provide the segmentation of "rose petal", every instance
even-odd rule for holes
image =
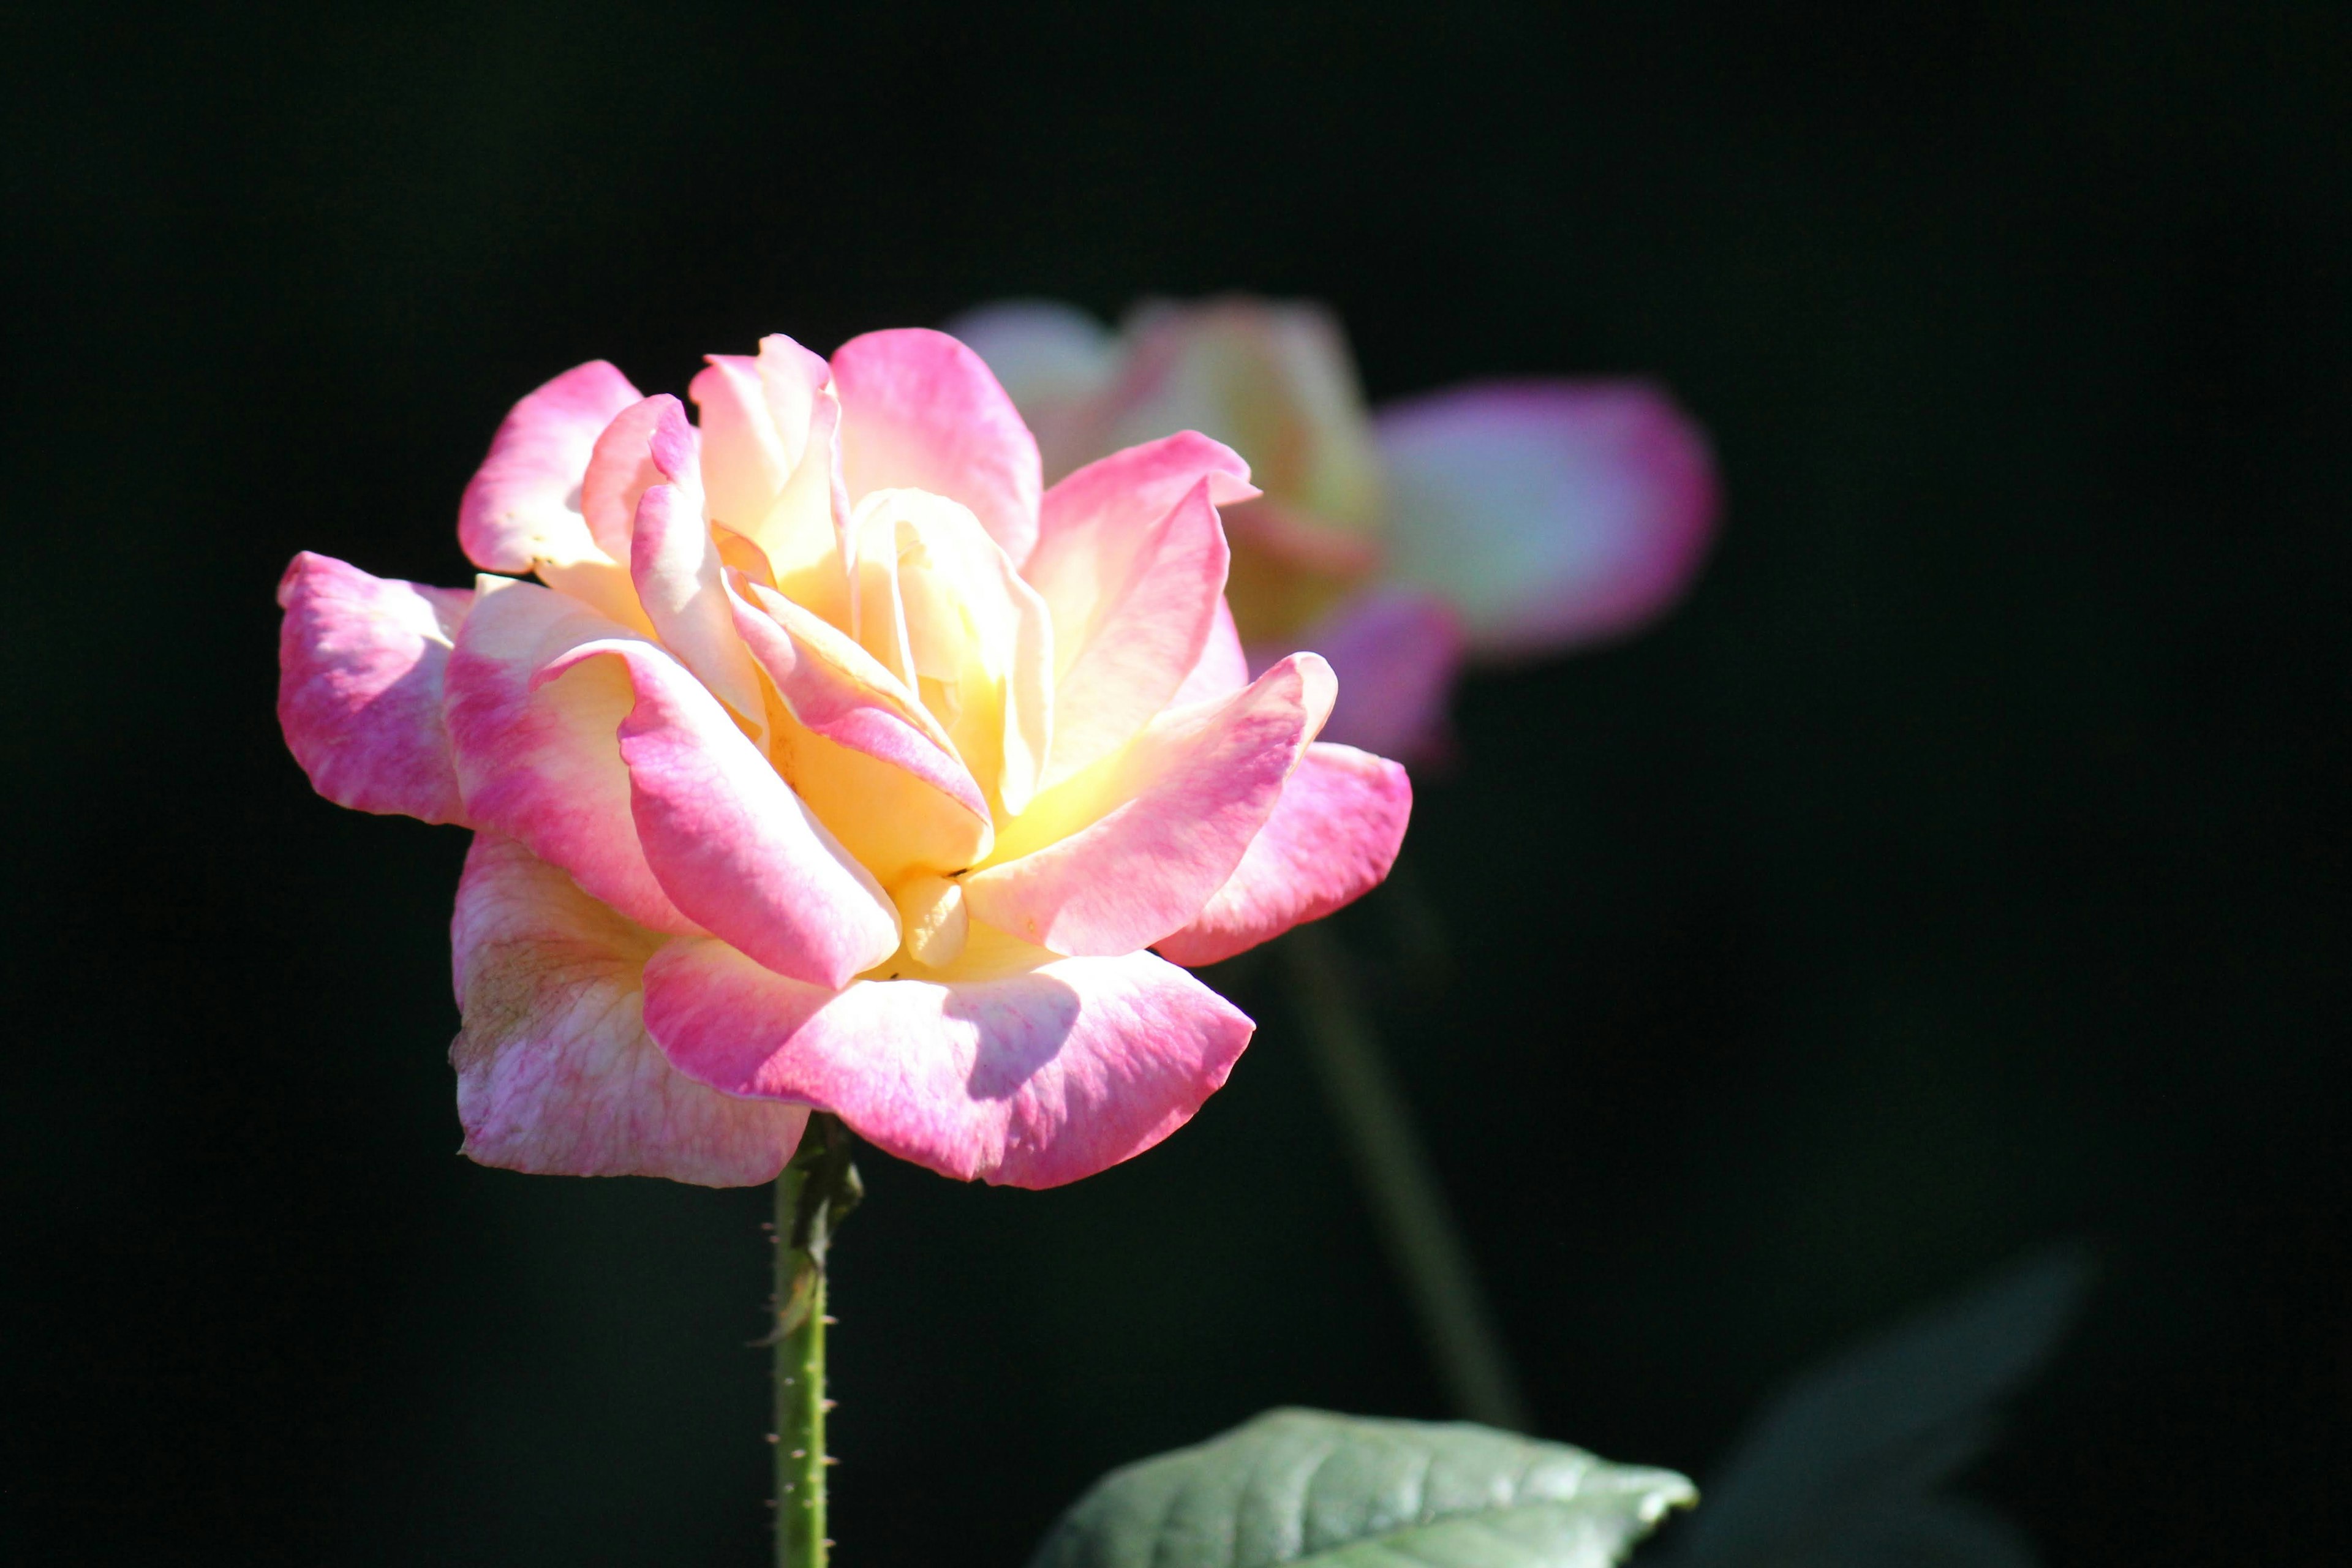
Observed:
[[[528,573],[541,561],[567,562],[599,553],[582,513],[581,485],[597,437],[611,420],[641,396],[615,367],[599,360],[578,366],[550,381],[518,402],[497,431],[488,456],[466,489],[460,508],[459,538],[467,555],[480,568],[501,573]]]
[[[841,438],[845,478],[852,502],[886,488],[917,488],[957,501],[970,509],[1018,567],[1037,539],[1042,479],[1037,446],[1011,401],[979,356],[946,334],[919,328],[869,332],[843,345],[832,358],[832,373],[842,407]]]
[[[682,1072],[730,1093],[776,1097],[829,1109],[881,1149],[952,1177],[1044,1188],[1083,1178],[1146,1150],[1184,1123],[1225,1079],[1255,1026],[1214,992],[1150,953],[1092,959],[1059,958],[978,930],[958,966],[923,977],[860,982],[836,994],[779,978],[716,941],[677,942],[657,954],[646,971],[646,1024]]]
[[[1230,557],[1206,478],[1194,485],[1157,523],[1139,530],[1123,580],[1108,584],[1088,622],[1055,626],[1057,655],[1066,634],[1080,642],[1076,654],[1065,659],[1055,686],[1054,747],[1043,783],[1046,788],[1125,745],[1170,701],[1198,662],[1217,623]]]
[[[785,710],[775,724],[777,764],[795,791],[883,886],[893,886],[910,869],[959,872],[986,854],[993,840],[986,799],[935,721],[893,677],[846,635],[775,592],[747,583],[731,602],[739,634],[770,678]]]
[[[1054,486],[1041,500],[1038,542],[1022,572],[1054,612],[1060,667],[1067,668],[1082,649],[1084,634],[1099,621],[1106,602],[1134,576],[1136,560],[1171,510],[1205,479],[1213,505],[1231,506],[1256,496],[1246,463],[1229,448],[1195,432],[1186,431],[1119,451],[1086,466]]]
[[[570,879],[510,840],[481,833],[467,856],[451,928],[464,1025],[450,1049],[467,1155],[480,1163],[534,1173],[656,1176],[709,1186],[753,1185],[774,1179],[797,1145],[809,1112],[804,1106],[728,1096],[673,1068],[642,1026],[643,964],[663,940],[588,897]]]
[[[1483,656],[1521,656],[1626,633],[1666,607],[1690,580],[1706,548],[1717,510],[1717,482],[1705,436],[1660,389],[1632,382],[1524,382],[1475,384],[1388,405],[1378,417],[1378,438],[1391,474],[1392,577],[1442,594],[1462,613],[1471,650]]]
[[[641,400],[616,415],[596,438],[580,487],[582,510],[588,531],[601,550],[617,563],[631,560],[634,517],[645,490],[664,481],[665,475],[655,462],[651,447],[655,433],[667,412],[678,406],[677,399],[665,394]]]
[[[947,324],[945,331],[977,353],[1025,415],[1033,403],[1082,397],[1104,387],[1116,371],[1118,351],[1115,335],[1097,319],[1070,305],[1045,300],[1010,300],[985,304],[963,312]]]
[[[838,474],[840,404],[830,389],[831,371],[824,360],[781,333],[763,337],[758,359],[715,355],[689,389],[703,415],[702,471],[710,518],[757,545],[770,563],[775,582],[789,596],[837,624],[847,625],[847,532],[851,511]]]
[[[701,437],[701,475],[711,518],[749,537],[767,513],[796,465],[769,410],[757,359],[740,355],[710,355],[689,384],[688,395],[698,409]]]
[[[648,457],[659,482],[646,489],[638,502],[631,545],[631,574],[638,598],[664,646],[749,727],[755,743],[765,744],[765,706],[756,666],[737,633],[723,584],[720,548],[704,517],[693,457],[694,435],[677,399],[667,398],[648,434]]]
[[[1226,697],[1244,688],[1252,679],[1248,662],[1228,601],[1221,595],[1216,609],[1216,617],[1201,655],[1169,703],[1172,708]]]
[[[1277,803],[1283,784],[1329,712],[1334,683],[1328,665],[1315,653],[1291,655],[1226,701],[1164,713],[1126,751],[1040,797],[1032,812],[1003,828],[991,865],[964,879],[972,917],[1058,952],[1108,957],[1146,946],[1189,924],[1232,874]]]
[[[1053,633],[1050,616],[1041,598],[967,508],[931,492],[901,489],[875,492],[859,504],[856,549],[860,643],[905,690],[921,694],[972,776],[1004,817],[1018,815],[1034,795],[1050,751],[1054,697],[1052,687]]]
[[[1057,660],[1055,741],[1046,783],[1059,782],[1122,744],[1170,700],[1206,647],[1220,613],[1229,556],[1215,507],[1251,500],[1247,466],[1226,447],[1195,433],[1185,432],[1122,451],[1080,469],[1049,491],[1042,506],[1040,543],[1023,571],[1053,612]]]
[[[1418,590],[1384,587],[1348,602],[1297,640],[1324,655],[1339,680],[1339,694],[1323,737],[1386,756],[1419,763],[1443,755],[1445,749],[1447,703],[1465,653],[1460,619],[1442,598]]]
[[[1038,441],[1045,475],[1051,481],[1100,455],[1101,396],[1116,380],[1125,349],[1114,332],[1084,311],[1053,301],[1022,299],[981,306],[948,322],[946,331],[978,353],[1003,384]]]
[[[723,566],[719,548],[691,494],[669,484],[647,489],[637,510],[632,575],[661,642],[751,731],[755,743],[765,743],[764,705],[754,662],[735,631],[721,580]]]
[[[1309,746],[1285,786],[1279,803],[1232,876],[1189,926],[1155,944],[1163,957],[1193,967],[1217,962],[1344,906],[1383,880],[1395,859],[1411,812],[1411,784],[1402,766],[1345,745],[1318,742]]]
[[[739,630],[796,720],[814,732],[906,770],[978,815],[986,815],[986,803],[936,720],[902,684],[859,644],[771,588],[746,583],[747,600],[739,595],[732,600]]]
[[[305,552],[295,556],[278,586],[278,601],[286,612],[280,633],[278,711],[288,745],[319,793],[340,805],[370,812],[406,814],[433,823],[463,823],[466,819],[443,716],[443,685],[450,647],[474,596],[470,592],[379,579],[337,560]]]
[[[573,647],[541,669],[534,685],[553,684],[584,664],[609,658],[625,668],[635,700],[618,731],[620,753],[628,772],[635,834],[653,873],[680,911],[780,973],[834,987],[887,956],[899,942],[896,910],[883,890],[795,795],[706,687],[667,652],[636,637],[612,637]]]
[[[788,469],[796,470],[807,456],[818,409],[832,379],[832,371],[824,358],[782,333],[762,336],[756,363],[761,395],[782,447]]]
[[[628,634],[621,626],[567,595],[513,579],[484,577],[448,663],[446,711],[458,779],[470,821],[524,843],[534,854],[569,872],[587,892],[642,924],[667,932],[700,932],[665,893],[640,847],[632,811],[629,778],[614,734],[635,699],[621,671],[594,662],[553,683],[534,684],[542,668],[582,646]]]

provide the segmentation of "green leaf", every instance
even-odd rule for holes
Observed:
[[[1051,1531],[1030,1568],[1262,1568],[1303,1563],[1316,1568],[1603,1568],[1614,1563],[1669,1510],[1696,1500],[1690,1482],[1670,1471],[1611,1465],[1581,1450],[1467,1424],[1425,1424],[1282,1408],[1204,1443],[1124,1467],[1098,1482]]]
[[[1707,1510],[1660,1544],[1661,1568],[2032,1568],[2035,1554],[2016,1530],[1988,1511],[1938,1489],[1958,1470],[1979,1455],[1996,1425],[2000,1405],[2044,1365],[2079,1307],[2092,1275],[2088,1257],[2077,1247],[2041,1253],[1959,1300],[1943,1304],[1799,1374],[1755,1420],[1719,1474],[1709,1479]]]

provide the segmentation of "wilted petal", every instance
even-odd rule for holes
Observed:
[[[1249,1020],[1203,984],[1148,952],[1092,959],[1063,959],[977,929],[959,963],[924,977],[862,981],[836,994],[780,978],[716,941],[680,942],[659,952],[646,969],[646,1024],[681,1071],[730,1093],[776,1097],[831,1110],[877,1147],[953,1177],[1048,1188],[1091,1174],[1148,1149],[1183,1123],[1223,1081],[1254,1030]]]
[[[1397,853],[1411,813],[1411,784],[1402,765],[1349,746],[1319,742],[1310,745],[1285,785],[1278,804],[1232,876],[1189,926],[1155,944],[1161,954],[1176,963],[1195,966],[1220,961],[1349,903],[1385,879]]]
[[[841,431],[844,475],[853,502],[885,489],[919,489],[950,499],[970,509],[1018,567],[1036,542],[1042,479],[1037,446],[1005,392],[977,354],[944,333],[920,329],[898,329],[865,334],[841,346],[830,364],[843,411]]]
[[[1291,655],[1226,701],[1164,713],[1125,752],[1039,797],[1031,812],[1003,829],[992,864],[964,879],[972,917],[1058,952],[1100,956],[1129,952],[1160,940],[1191,922],[1234,871],[1277,803],[1285,781],[1330,710],[1334,681],[1318,655]]]
[[[466,1155],[483,1164],[535,1173],[653,1176],[711,1186],[749,1185],[772,1180],[795,1149],[809,1112],[804,1106],[732,1097],[689,1079],[672,1067],[642,1026],[643,964],[664,940],[583,894],[570,879],[510,840],[481,833],[469,852],[451,925],[463,1026],[451,1048]]]
[[[685,915],[781,973],[835,987],[888,955],[898,943],[898,918],[889,899],[791,789],[704,685],[666,651],[635,637],[613,637],[574,647],[540,671],[534,684],[558,684],[580,666],[609,658],[623,668],[635,698],[618,731],[620,755],[627,769],[635,836],[662,889]]]
[[[1387,756],[1420,763],[1445,751],[1447,703],[1465,650],[1459,618],[1444,600],[1424,591],[1386,587],[1351,600],[1297,640],[1328,658],[1339,682],[1338,698],[1323,732],[1325,738]]]
[[[777,721],[773,756],[795,791],[881,884],[891,886],[911,868],[953,873],[986,854],[993,834],[985,797],[937,723],[904,687],[845,634],[772,590],[749,583],[731,601],[739,634],[771,679],[785,711]]]
[[[286,611],[280,632],[278,713],[289,748],[319,794],[341,805],[369,812],[404,814],[438,824],[466,821],[443,716],[443,685],[449,650],[473,594],[377,578],[339,561],[304,551],[293,559],[278,587],[278,602]]]
[[[1392,577],[1445,595],[1462,615],[1473,654],[1504,656],[1539,652],[1628,632],[1666,606],[1688,582],[1703,552],[1718,508],[1716,475],[1705,436],[1660,389],[1632,382],[1518,382],[1473,385],[1388,405],[1379,416],[1377,434],[1391,476]]]
[[[674,933],[701,931],[665,893],[640,847],[615,731],[635,701],[628,679],[609,663],[593,662],[554,682],[534,680],[544,667],[584,645],[630,634],[572,597],[513,579],[484,577],[451,657],[446,676],[446,719],[468,820],[523,843],[537,856],[568,871],[587,892],[644,925]]]
[[[515,574],[531,571],[541,561],[562,563],[599,554],[583,515],[581,487],[596,438],[609,422],[641,396],[615,367],[599,360],[578,366],[550,381],[517,403],[497,432],[487,458],[467,487],[460,507],[459,538],[467,557],[487,571]]]

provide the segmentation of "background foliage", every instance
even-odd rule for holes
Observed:
[[[1384,998],[1394,1047],[1528,1369],[1544,1430],[1613,1458],[1705,1473],[1785,1371],[2055,1235],[2088,1236],[2106,1260],[2087,1322],[1974,1488],[2022,1521],[2055,1563],[2339,1561],[2352,1552],[2352,1187],[2344,1166],[2347,664],[2352,19],[2322,5],[1435,6],[692,6],[477,1],[407,7],[22,7],[6,29],[7,476],[12,1068],[5,1092],[7,1538],[52,1560],[127,1562],[197,1544],[252,1563],[583,1564],[758,1561],[763,1194],[517,1178],[456,1161],[443,928],[463,837],[312,800],[270,721],[276,573],[302,546],[388,574],[457,583],[455,500],[507,404],[556,369],[604,354],[647,387],[681,387],[699,354],[784,329],[816,345],[1024,290],[1116,310],[1138,292],[1249,288],[1333,300],[1380,395],[1495,372],[1645,372],[1665,378],[1716,433],[1732,503],[1721,548],[1688,605],[1653,637],[1473,689],[1459,776],[1424,786],[1409,856],[1454,946],[1453,977]],[[1269,977],[1239,973],[1260,1041],[1191,1131],[1103,1179],[1043,1196],[961,1188],[881,1159],[838,1254],[838,1526],[858,1563],[1014,1563],[1094,1475],[1286,1403],[1408,1416],[1443,1414]],[[1343,926],[1367,954],[1391,939],[1377,904]]]

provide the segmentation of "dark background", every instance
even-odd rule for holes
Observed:
[[[33,1561],[747,1565],[762,1559],[761,1193],[511,1176],[455,1159],[445,921],[464,835],[339,811],[310,796],[273,725],[274,578],[299,547],[393,575],[460,584],[456,498],[509,403],[565,365],[606,355],[646,388],[681,389],[700,355],[784,329],[815,346],[1019,291],[1116,310],[1139,292],[1247,288],[1333,301],[1381,396],[1497,372],[1656,374],[1712,428],[1731,500],[1722,542],[1687,604],[1645,638],[1471,686],[1458,775],[1423,783],[1409,858],[1460,959],[1450,985],[1381,998],[1391,1042],[1553,1436],[1701,1472],[1787,1370],[2051,1238],[2089,1237],[2105,1264],[2088,1318],[1973,1484],[2026,1522],[2054,1564],[2327,1563],[2352,1557],[2352,1192],[2342,1146],[2352,290],[2352,20],[2324,5],[1076,8],[473,4],[398,10],[23,8],[6,24],[8,852],[5,1530]],[[1433,1416],[1443,1404],[1350,1186],[1273,972],[1224,976],[1265,1027],[1225,1092],[1160,1151],[1056,1194],[963,1188],[880,1157],[838,1257],[836,1530],[849,1564],[1010,1563],[1093,1474],[1281,1402]],[[1373,900],[1341,932],[1376,956],[1392,914]]]

